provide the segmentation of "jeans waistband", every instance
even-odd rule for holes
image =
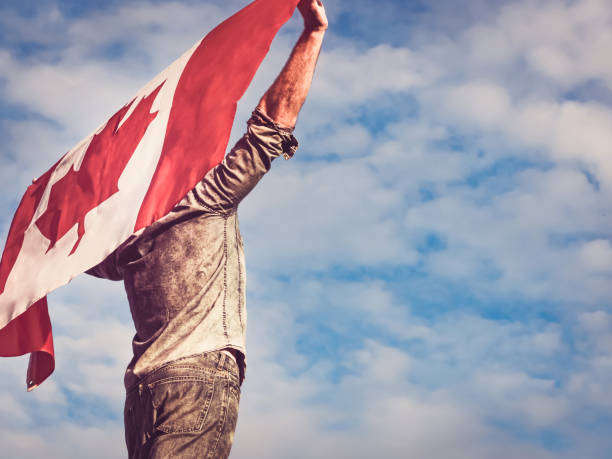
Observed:
[[[163,379],[169,371],[175,372],[178,369],[185,369],[186,374],[193,375],[211,370],[226,371],[240,381],[240,374],[238,365],[233,358],[220,351],[211,351],[202,353],[184,357],[166,363],[145,375],[135,384],[127,389],[127,394],[137,389],[144,384],[149,384],[160,379]]]

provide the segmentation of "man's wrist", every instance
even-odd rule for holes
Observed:
[[[314,27],[309,26],[305,26],[303,32],[303,33],[308,34],[323,34],[327,31],[327,26],[312,26]]]
[[[318,22],[308,23],[304,20],[304,32],[325,32],[328,28],[328,24],[326,23],[322,23]]]
[[[305,27],[301,35],[302,35],[303,40],[305,38],[310,38],[315,39],[318,41],[322,41],[326,32],[327,28],[316,29],[314,28],[309,28]]]

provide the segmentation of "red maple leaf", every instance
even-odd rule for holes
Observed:
[[[50,240],[47,252],[77,223],[78,238],[69,255],[75,252],[85,232],[84,222],[86,214],[118,191],[118,180],[149,125],[158,114],[149,112],[154,100],[164,83],[161,83],[152,93],[140,101],[128,119],[119,128],[119,124],[132,105],[135,99],[122,108],[110,118],[102,131],[93,136],[78,170],[71,168],[66,175],[52,185],[47,209],[36,221],[37,226],[43,235]]]

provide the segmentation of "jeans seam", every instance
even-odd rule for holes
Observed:
[[[205,382],[210,379],[207,375],[198,376],[177,375],[173,375],[151,381],[146,386],[150,389],[163,384],[167,384],[175,382]]]
[[[238,270],[238,315],[242,333],[246,332],[245,331],[245,327],[243,322],[242,313],[242,294],[243,296],[242,287],[242,275],[241,258],[240,254],[241,250],[241,245],[243,245],[240,240],[241,237],[239,232],[237,215],[234,221],[235,233],[236,247]]]
[[[227,297],[228,283],[227,279],[228,277],[227,270],[228,272],[228,239],[227,231],[228,221],[227,216],[224,220],[224,228],[223,232],[224,244],[224,257],[223,286],[224,290],[223,294],[222,311],[222,319],[223,331],[226,341],[229,341],[226,304]]]
[[[211,450],[208,456],[209,459],[213,459],[217,449],[219,445],[219,441],[224,430],[227,418],[229,398],[229,380],[227,376],[221,380],[225,385],[225,389],[221,407],[223,412],[222,419],[219,423],[219,429],[218,427],[217,437],[215,440],[214,446]]]

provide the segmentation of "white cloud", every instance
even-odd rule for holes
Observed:
[[[533,417],[532,428],[553,424],[565,411],[544,395],[534,395],[532,400],[524,402],[519,410],[510,401],[504,406],[481,404],[476,408],[465,395],[446,390],[430,391],[410,382],[415,370],[410,362],[415,359],[407,353],[372,340],[366,340],[363,349],[333,356],[332,365],[320,365],[293,376],[270,360],[251,362],[251,373],[244,391],[238,430],[233,454],[237,457],[361,457],[371,457],[382,454],[386,457],[424,456],[462,458],[509,457],[554,457],[543,449],[515,442],[499,431],[488,426],[486,419],[495,412],[482,411],[500,409],[505,413],[510,409],[522,421],[527,412]],[[517,393],[545,394],[551,387],[551,381],[539,381],[524,375],[509,387]],[[266,314],[254,320],[255,337],[250,342],[259,346],[261,337],[266,341],[275,331],[275,325],[269,325]],[[348,366],[349,372],[336,383],[330,383],[324,374],[334,368],[333,362]],[[447,349],[460,355],[463,349],[460,345]],[[481,386],[473,386],[471,392],[484,390],[487,378]],[[277,306],[257,305],[269,311],[278,310]],[[286,348],[277,350],[282,355]],[[464,324],[453,322],[459,327]],[[438,328],[435,333],[444,332]]]
[[[601,333],[604,333],[610,329],[612,329],[612,316],[608,313],[602,310],[596,310],[598,311],[584,313],[580,314],[579,321],[582,327],[588,332],[597,335]]]
[[[354,106],[364,101],[375,97],[384,92],[404,92],[428,83],[436,71],[427,60],[420,58],[409,49],[404,47],[400,48],[383,44],[363,51],[352,46],[338,47],[324,52],[320,58],[317,71],[317,78],[313,83],[313,90],[312,103],[324,106],[341,107]]]
[[[417,254],[403,239],[401,226],[395,209],[400,205],[400,196],[392,190],[381,187],[378,177],[364,164],[355,161],[353,164],[317,164],[312,167],[304,165],[275,164],[277,171],[266,178],[241,206],[241,219],[244,224],[245,244],[248,258],[256,261],[257,266],[271,268],[282,263],[297,265],[300,270],[321,268],[333,263],[348,264],[413,263]],[[275,235],[273,244],[268,237],[272,227]]]
[[[582,246],[580,255],[586,268],[592,271],[599,272],[609,272],[612,268],[612,248],[609,241],[607,240],[598,239],[598,240],[589,241]]]
[[[469,82],[458,87],[451,89],[445,100],[446,106],[450,113],[458,117],[465,117],[483,127],[496,126],[505,122],[510,110],[510,100],[506,90],[502,87],[490,82]]]
[[[573,64],[570,58],[560,50],[547,46],[539,46],[532,50],[527,56],[527,58],[531,65],[546,76],[552,79],[559,80],[567,79],[572,70]]]
[[[125,447],[122,440],[122,435],[116,424],[108,424],[102,423],[97,427],[85,427],[66,422],[52,427],[38,428],[32,431],[21,431],[3,430],[0,434],[0,440],[3,445],[3,453],[6,457],[15,458],[19,457],[28,458],[40,457],[41,454],[50,459],[76,459],[84,457],[98,458],[125,457]]]

